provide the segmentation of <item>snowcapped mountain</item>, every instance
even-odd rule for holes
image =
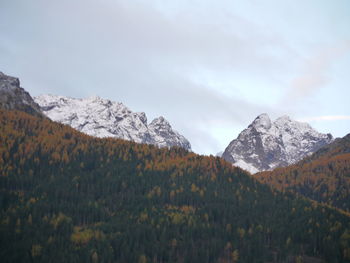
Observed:
[[[35,103],[30,94],[20,87],[20,82],[18,78],[13,77],[3,74],[5,73],[0,72],[0,108],[10,110],[15,110],[13,109],[24,111],[28,113],[33,114],[37,116],[45,116],[41,112],[39,105]]]
[[[141,143],[153,144],[162,147],[178,146],[190,150],[191,146],[188,140],[173,129],[167,120],[162,117],[157,118],[148,124],[145,112],[133,112],[121,103],[112,101],[98,97],[92,97],[84,99],[80,99],[51,95],[42,95],[34,98],[34,99],[40,106],[43,113],[53,120],[70,126],[80,131],[93,136],[100,137],[114,137]]]
[[[267,114],[261,114],[244,130],[240,133],[238,137],[229,144],[225,150],[222,157],[228,161],[252,173],[266,170],[270,170],[275,168],[292,164],[311,154],[316,151],[321,147],[333,141],[332,134],[323,134],[316,131],[308,124],[292,120],[287,116],[283,116],[272,122]]]

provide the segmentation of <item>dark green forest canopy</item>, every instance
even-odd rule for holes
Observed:
[[[258,182],[243,171],[219,158],[196,155],[180,148],[160,149],[150,145],[145,145],[114,139],[97,139],[78,132],[67,126],[21,112],[0,110],[0,252],[1,262],[206,262],[275,262],[300,261],[307,256],[327,262],[350,262],[350,217],[346,214],[311,201],[280,192]]]

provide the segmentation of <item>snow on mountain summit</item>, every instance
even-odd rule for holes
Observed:
[[[34,99],[40,106],[43,113],[53,120],[70,126],[80,131],[93,136],[100,137],[114,137],[141,143],[153,144],[162,147],[178,146],[190,150],[191,146],[186,138],[173,130],[169,122],[162,117],[156,118],[148,125],[146,114],[143,112],[133,112],[122,103],[112,101],[95,96],[83,99],[79,99],[62,96],[52,95],[42,95],[34,98]]]
[[[251,126],[256,128],[257,129],[270,129],[271,125],[271,121],[269,117],[266,113],[264,113],[260,115],[252,122]]]
[[[261,114],[244,130],[239,135],[239,136],[228,145],[223,154],[223,158],[244,169],[254,173],[261,171],[274,169],[274,168],[288,165],[296,162],[319,149],[321,147],[331,142],[333,139],[332,135],[319,133],[308,124],[292,120],[289,116],[282,116],[272,122],[267,114]]]

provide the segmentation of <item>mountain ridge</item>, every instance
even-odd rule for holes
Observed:
[[[159,147],[167,147],[178,146],[187,150],[191,150],[191,145],[187,139],[172,128],[170,124],[165,118],[161,116],[148,123],[147,117],[144,112],[133,112],[121,102],[115,102],[95,96],[83,99],[72,98],[64,96],[52,95],[42,95],[33,98],[40,106],[43,112],[52,120],[69,125],[74,128],[89,135],[97,137],[113,137],[133,141],[139,143],[153,144]]]
[[[285,115],[277,118],[273,123],[267,113],[263,113],[256,117],[252,123],[237,136],[226,148],[222,156],[226,160],[252,173],[266,170],[270,170],[279,167],[285,166],[296,162],[319,149],[321,147],[333,141],[332,134],[323,134],[316,131],[308,124],[292,120],[289,116]]]

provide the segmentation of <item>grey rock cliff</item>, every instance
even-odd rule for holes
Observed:
[[[33,99],[27,91],[20,87],[20,82],[18,78],[13,77],[3,74],[5,73],[0,72],[0,108],[10,110],[20,110],[38,116],[44,116],[41,111],[40,106],[36,103],[35,103]]]

